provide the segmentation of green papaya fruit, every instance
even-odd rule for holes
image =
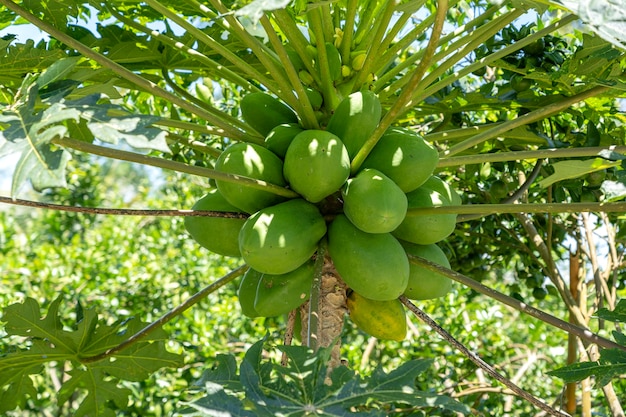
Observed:
[[[282,124],[275,127],[269,132],[265,139],[265,141],[267,148],[281,158],[284,158],[288,148],[295,136],[304,130],[300,125],[293,123],[288,124]]]
[[[262,180],[280,186],[287,185],[282,174],[283,164],[280,158],[267,149],[259,145],[241,142],[232,145],[223,151],[216,161],[216,170]],[[225,199],[234,206],[248,213],[253,213],[265,207],[276,204],[286,199],[270,192],[252,188],[238,183],[221,180],[216,180],[216,186]]]
[[[437,298],[444,296],[452,289],[452,280],[444,275],[434,272],[410,262],[410,269],[409,282],[404,294],[407,298],[417,300],[423,300]],[[408,242],[401,241],[402,246],[404,247],[407,254],[417,256],[450,269],[450,264],[444,252],[436,244],[424,245],[419,245]]]
[[[328,62],[331,80],[335,81],[340,79],[342,75],[341,70],[342,62],[340,53],[333,43],[327,42],[325,44],[326,54]]]
[[[368,168],[359,172],[356,177],[349,179],[342,190],[344,214],[354,225],[364,232],[373,233],[387,233],[392,231],[401,224],[406,215],[408,205],[406,196],[398,186],[388,177],[377,170]]]
[[[351,223],[345,215],[338,215],[331,223],[328,230],[328,251],[337,271],[348,286],[366,298],[382,301],[395,299],[403,293],[408,283],[409,271],[409,263],[405,252],[398,240],[388,233],[374,234],[363,232]]]
[[[186,229],[195,241],[208,250],[215,253],[226,256],[241,257],[238,245],[238,234],[246,219],[242,218],[206,217],[186,216],[184,219],[184,225]],[[226,201],[226,200],[217,189],[213,189],[194,204],[192,210],[203,210],[223,212],[241,212],[241,210]]]
[[[437,192],[424,187],[421,187],[407,194],[408,206],[408,211],[407,215],[401,224],[391,233],[399,239],[419,244],[426,245],[438,242],[446,238],[454,231],[456,224],[456,214],[438,214],[412,215],[409,211],[413,208],[425,207],[429,208],[449,205],[448,199]]]
[[[437,150],[420,136],[407,129],[395,127],[387,130],[362,164],[362,168],[375,168],[390,178],[406,193],[414,190],[423,184],[432,174],[437,165],[439,158]]]
[[[258,285],[261,279],[263,274],[253,269],[248,269],[241,279],[237,294],[240,307],[243,314],[250,318],[261,317],[254,307]]]
[[[296,113],[288,106],[269,94],[262,92],[254,92],[246,95],[241,99],[240,106],[242,118],[247,123],[253,128],[264,136],[268,134],[272,128],[281,124],[288,123],[298,123],[298,119]]]
[[[345,146],[351,159],[355,156],[376,128],[380,120],[382,111],[381,105],[377,95],[368,90],[364,90],[350,94],[340,102],[329,121],[326,130],[336,135],[341,139]]]
[[[293,199],[276,205],[262,209],[248,218],[241,229],[239,235],[239,247],[243,258],[249,266],[265,274],[284,274],[294,270],[306,262],[316,251],[318,242],[326,234],[326,223],[319,211],[314,205],[302,199]]]
[[[340,139],[332,133],[320,130],[305,130],[295,137],[286,152],[283,171],[285,179],[289,182],[290,186],[307,200],[314,203],[319,202],[329,195],[339,190],[348,178],[350,173],[350,160],[346,149]]]
[[[407,329],[405,312],[402,303],[396,299],[384,301],[367,299],[354,291],[348,296],[347,305],[350,317],[357,327],[371,336],[385,340],[402,341],[406,336]]]
[[[322,107],[323,101],[323,96],[318,90],[310,88],[305,88],[305,92],[313,108],[313,109],[318,110]]]
[[[462,205],[462,200],[460,196],[454,188],[453,188],[446,182],[437,176],[433,175],[422,185],[422,188],[426,188],[431,190],[436,191],[446,198],[450,205]]]
[[[288,313],[301,305],[309,299],[314,272],[314,261],[308,261],[301,266],[294,270],[285,274],[276,275],[270,274],[263,274],[259,283],[256,294],[254,306],[255,310],[263,317],[273,317]]]

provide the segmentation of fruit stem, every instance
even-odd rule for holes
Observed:
[[[337,107],[339,100],[332,81],[327,53],[326,52],[323,23],[320,8],[316,7],[311,10],[307,13],[311,27],[317,41],[317,55],[318,60],[317,65],[321,81],[321,88],[324,99],[325,107],[331,111]]]
[[[267,16],[263,16],[260,21],[286,73],[288,79],[293,89],[296,93],[297,99],[294,104],[296,105],[295,109],[297,114],[302,118],[302,122],[305,128],[312,129],[318,129],[319,125],[312,106],[293,64],[289,58],[287,52]]]
[[[322,282],[324,262],[325,260],[327,248],[327,243],[324,237],[319,243],[315,263],[313,281],[311,287],[311,291],[308,308],[308,317],[306,345],[310,348],[317,352],[320,345],[319,328],[319,320],[320,316],[319,307],[320,294]]]
[[[352,49],[352,43],[354,32],[354,27],[358,6],[358,0],[348,0],[346,10],[345,23],[343,29],[343,35],[339,50],[341,55],[342,61],[345,65],[351,62],[351,58],[350,53]]]
[[[356,173],[370,152],[387,129],[412,101],[412,97],[414,90],[418,85],[426,72],[431,63],[432,58],[438,45],[438,41],[441,35],[448,7],[448,0],[438,0],[435,20],[429,41],[424,54],[423,58],[413,74],[406,89],[404,89],[397,99],[378,125],[370,137],[361,148],[353,160],[351,166],[351,173]]]
[[[148,165],[179,172],[183,172],[204,177],[235,183],[255,189],[263,190],[271,193],[289,198],[295,198],[300,195],[289,189],[263,181],[252,178],[226,173],[211,169],[189,165],[182,163],[165,159],[105,147],[77,140],[66,138],[60,138],[50,141],[57,145],[96,155]]]

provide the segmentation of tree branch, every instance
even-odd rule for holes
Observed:
[[[238,277],[247,271],[248,265],[243,265],[214,282],[193,295],[180,305],[171,310],[130,337],[120,344],[97,355],[79,358],[81,363],[93,363],[110,357],[132,345],[149,334],[158,329],[196,304],[204,298]]]
[[[476,354],[471,351],[439,325],[423,311],[416,306],[403,295],[399,299],[414,315],[428,325],[449,343],[457,349],[462,352],[462,354],[492,377],[503,384],[516,394],[525,399],[537,407],[553,416],[568,417],[569,415],[554,409],[518,386],[496,371],[492,366],[487,363]]]

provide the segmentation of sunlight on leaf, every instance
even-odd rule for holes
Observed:
[[[582,160],[570,160],[557,162],[552,165],[555,172],[538,183],[541,187],[545,188],[559,181],[568,179],[577,178],[589,173],[606,169],[612,167],[620,165],[620,162],[610,162],[600,158],[594,158],[596,159]]]

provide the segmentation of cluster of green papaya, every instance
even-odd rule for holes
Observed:
[[[458,194],[433,173],[438,161],[438,151],[420,136],[410,130],[396,127],[387,130],[363,162],[358,172],[351,176],[351,162],[380,122],[382,109],[377,96],[368,90],[349,94],[337,107],[324,130],[303,129],[292,109],[268,94],[252,93],[244,97],[241,104],[242,119],[265,137],[265,146],[240,142],[228,146],[217,159],[216,170],[288,187],[298,193],[299,197],[290,199],[237,182],[216,179],[216,187],[194,205],[193,209],[246,213],[248,218],[186,217],[185,224],[192,237],[209,250],[226,256],[241,256],[250,267],[241,282],[238,294],[243,313],[250,317],[282,315],[298,307],[308,299],[314,272],[314,257],[321,239],[328,239],[328,251],[336,269],[349,288],[348,309],[355,324],[369,334],[383,339],[402,340],[406,333],[406,320],[399,296],[420,300],[441,297],[450,290],[451,280],[410,263],[407,255],[417,255],[449,268],[446,254],[435,244],[450,235],[455,227],[456,215],[410,215],[409,210],[413,208],[461,204]]]

